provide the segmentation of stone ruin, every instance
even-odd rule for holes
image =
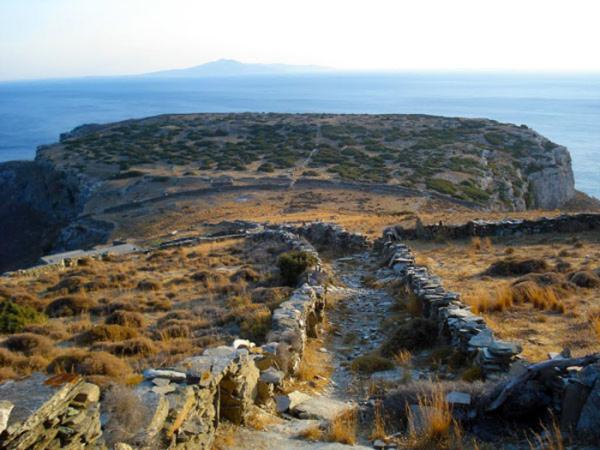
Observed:
[[[447,291],[443,288],[440,278],[430,273],[426,267],[416,265],[414,255],[407,245],[396,241],[393,234],[386,232],[383,248],[383,255],[386,265],[391,268],[408,291],[418,299],[422,305],[423,316],[437,322],[440,336],[448,341],[450,345],[462,352],[481,368],[483,374],[488,378],[496,374],[507,372],[521,350],[518,345],[500,340],[494,337],[492,330],[487,326],[483,318],[472,313],[469,306],[460,301],[460,294]]]
[[[267,343],[259,348],[249,341],[238,339],[232,345],[206,349],[201,355],[188,357],[173,367],[144,370],[144,381],[133,388],[149,413],[143,426],[138,430],[131,430],[135,448],[210,449],[219,423],[224,419],[236,424],[245,424],[254,403],[267,409],[276,410],[275,392],[285,377],[295,374],[299,367],[307,337],[317,337],[326,302],[326,287],[322,282],[327,278],[317,252],[311,244],[292,232],[282,229],[272,229],[252,234],[248,238],[259,240],[276,240],[284,243],[291,249],[309,252],[315,256],[316,264],[302,275],[299,288],[272,313],[272,329],[267,338]],[[105,448],[101,425],[100,388],[75,375],[66,375],[51,377],[37,373],[26,379],[0,384],[0,449],[51,448],[67,448],[78,449],[84,447]],[[124,449],[131,448],[125,444],[117,444],[115,448]],[[102,423],[109,419],[104,412]]]
[[[462,239],[472,237],[482,237],[531,235],[545,233],[551,233],[580,232],[600,229],[600,214],[586,213],[568,215],[562,215],[552,218],[541,218],[532,220],[508,219],[497,221],[474,220],[458,225],[446,225],[442,223],[429,225],[423,225],[418,219],[415,228],[404,228],[398,225],[386,229],[384,233],[393,235],[396,240],[410,240],[421,239],[425,240],[444,239]]]

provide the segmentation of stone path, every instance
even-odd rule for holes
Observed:
[[[332,289],[334,303],[328,311],[328,319],[331,325],[330,335],[326,342],[324,350],[331,354],[334,371],[329,384],[315,401],[321,405],[349,402],[357,403],[364,400],[363,383],[350,371],[350,363],[354,358],[368,353],[377,348],[385,338],[385,331],[381,326],[385,318],[390,314],[394,301],[385,290],[367,287],[363,280],[364,276],[370,274],[377,265],[368,252],[334,260],[332,266],[340,285]],[[366,436],[359,436],[359,443],[354,446],[323,442],[311,442],[298,437],[299,430],[306,426],[314,425],[314,420],[293,419],[282,425],[271,426],[264,432],[241,427],[235,436],[235,442],[229,449],[234,450],[251,449],[272,450],[288,449],[311,450],[372,449]]]
[[[331,395],[335,398],[346,401],[351,400],[357,401],[362,400],[360,386],[350,369],[350,364],[356,357],[367,354],[379,347],[386,337],[382,324],[389,315],[394,302],[393,298],[385,290],[366,287],[362,277],[372,273],[375,262],[368,253],[361,254],[336,260],[333,265],[335,273],[342,282],[342,286],[334,290],[341,298],[334,307],[329,310],[328,317],[332,327],[332,335],[327,344],[327,348],[332,354],[335,369],[332,378],[332,383],[329,389]]]

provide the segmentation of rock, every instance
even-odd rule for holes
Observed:
[[[4,401],[0,401],[0,434],[7,428],[10,414],[14,407],[14,405],[9,401],[2,400]]]
[[[271,367],[264,371],[260,373],[260,381],[277,385],[281,384],[284,378],[285,374],[281,371],[277,370]]]
[[[471,404],[471,398],[470,394],[462,392],[453,391],[446,394],[446,400],[449,404],[456,405],[467,406]]]
[[[160,386],[156,386],[151,389],[153,393],[165,395],[169,393],[173,392],[176,390],[176,386],[171,384],[168,384]]]
[[[590,392],[581,411],[577,425],[576,432],[600,438],[600,380],[596,380],[593,388]]]
[[[275,400],[277,405],[277,412],[284,412],[288,410],[291,410],[304,401],[308,400],[312,397],[299,391],[294,391],[286,395],[282,395],[276,396]]]
[[[250,349],[256,346],[254,343],[248,340],[242,339],[235,339],[233,343],[233,346],[235,349],[242,348]]]
[[[100,390],[98,386],[94,384],[88,383],[84,383],[79,390],[79,393],[75,396],[74,401],[79,403],[86,404],[98,402],[100,398]]]
[[[151,380],[155,378],[162,378],[167,379],[173,381],[180,382],[185,381],[187,377],[185,373],[180,371],[161,369],[148,369],[142,373],[145,379]]]
[[[590,392],[590,388],[579,382],[574,382],[567,384],[564,390],[562,401],[562,410],[560,418],[560,428],[563,430],[572,430],[576,428],[583,408]]]
[[[353,406],[330,398],[318,397],[311,397],[294,406],[289,408],[291,413],[302,419],[310,419],[331,421],[340,414],[353,408]]]
[[[171,383],[171,380],[167,378],[154,378],[150,381],[156,386],[165,386]]]
[[[114,450],[133,450],[131,446],[125,443],[116,443],[114,446]]]

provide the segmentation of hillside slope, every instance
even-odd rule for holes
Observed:
[[[276,176],[292,180],[303,178],[401,186],[418,190],[436,192],[494,209],[514,210],[559,208],[575,195],[570,154],[566,148],[550,141],[524,125],[518,126],[481,119],[451,118],[417,115],[246,114],[194,114],[161,116],[100,126],[85,126],[63,136],[60,144],[43,149],[38,158],[51,160],[59,166],[75,168],[104,179],[154,175],[163,167],[179,166],[189,174],[214,178],[223,175],[233,178]]]

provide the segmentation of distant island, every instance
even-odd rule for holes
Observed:
[[[187,68],[161,71],[144,74],[140,76],[158,77],[163,78],[185,78],[208,77],[236,76],[259,75],[272,75],[323,72],[332,71],[332,68],[313,65],[264,64],[248,63],[244,63],[230,59],[221,59],[200,65]]]

